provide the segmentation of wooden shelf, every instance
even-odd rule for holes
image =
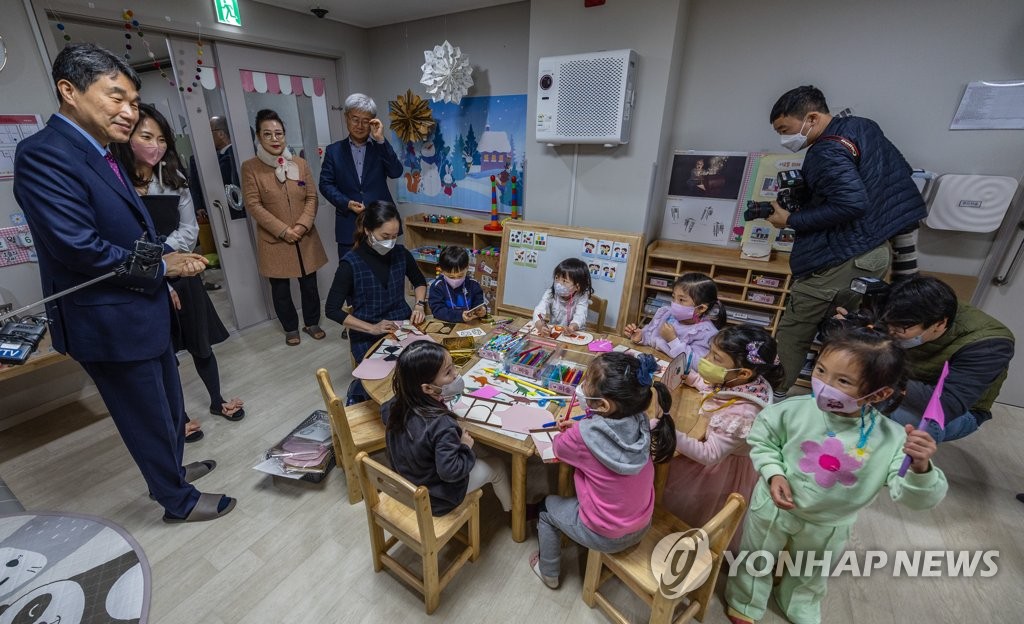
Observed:
[[[500,254],[505,253],[502,244],[502,231],[493,232],[482,229],[490,220],[462,218],[460,223],[432,223],[423,220],[424,214],[419,213],[407,217],[404,222],[405,245],[410,251],[419,247],[434,246],[443,247],[453,245],[464,247],[470,252],[488,247],[496,247]],[[485,297],[488,302],[496,301],[500,255],[477,255],[471,257],[471,266],[481,268],[486,265],[492,271],[473,275],[483,288]],[[417,258],[418,267],[430,283],[436,275],[437,262]]]
[[[656,240],[648,247],[645,260],[645,268],[639,308],[641,312],[639,323],[649,322],[652,316],[642,313],[647,297],[654,292],[672,292],[671,287],[663,288],[649,284],[651,276],[675,278],[687,272],[700,272],[710,275],[719,287],[719,299],[730,307],[769,312],[772,322],[765,328],[774,335],[785,306],[791,280],[791,273],[787,257],[776,257],[766,262],[740,258],[738,249],[718,247],[664,240]],[[747,300],[749,292],[761,292],[778,294],[776,302],[771,304]],[[753,281],[762,276],[780,280],[780,287],[760,286]],[[740,324],[731,319],[728,324]]]

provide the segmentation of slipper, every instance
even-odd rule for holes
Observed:
[[[241,405],[240,401],[236,403],[237,399],[235,399],[230,402],[224,403],[219,411],[215,408],[211,407],[210,412],[213,415],[221,416],[230,421],[235,422],[242,420],[245,416],[245,412]],[[235,411],[228,413],[231,409],[235,409]]]
[[[325,331],[320,328],[319,325],[313,325],[302,328],[304,329],[302,330],[316,340],[320,340],[325,339],[326,335]]]
[[[539,559],[539,552],[535,551],[529,558],[529,564],[534,573],[540,578],[545,585],[551,589],[557,589],[559,586],[559,581],[558,577],[552,577],[544,576],[540,570]]]
[[[206,436],[202,430],[197,430],[190,434],[184,436],[184,441],[187,443],[193,443],[201,440]]]
[[[208,474],[214,470],[217,466],[216,460],[202,460],[204,461],[193,462],[184,466],[185,472],[185,481],[191,483]],[[154,495],[150,493],[149,498],[152,500],[156,500]],[[192,434],[193,436],[196,433],[202,434],[202,431],[198,431]]]
[[[162,521],[169,524],[199,522],[213,520],[228,514],[233,510],[236,504],[236,499],[221,494],[205,493],[201,493],[199,498],[195,505],[186,518],[179,518],[165,514]],[[227,506],[222,510],[218,512],[218,506],[222,498],[228,500]]]
[[[215,291],[219,290],[223,287],[219,284],[211,282],[204,282],[204,286],[205,290],[210,291]]]
[[[301,340],[300,335],[298,331],[291,331],[286,333],[286,344],[289,346],[295,346],[300,344]]]

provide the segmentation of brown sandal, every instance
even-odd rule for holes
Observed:
[[[298,346],[301,342],[301,337],[298,331],[291,331],[286,333],[286,344],[289,346]]]
[[[314,340],[321,340],[325,338],[326,334],[324,330],[317,325],[303,327],[303,331],[311,336]]]

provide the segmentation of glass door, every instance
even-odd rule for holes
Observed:
[[[220,73],[223,78],[227,117],[231,120],[232,135],[239,138],[236,144],[239,163],[255,157],[255,115],[260,109],[273,109],[284,122],[290,150],[308,162],[314,179],[318,184],[322,154],[334,136],[341,137],[341,113],[328,114],[332,104],[340,109],[339,93],[336,82],[336,63],[332,60],[220,43],[216,46]],[[332,281],[337,261],[334,227],[334,207],[321,196],[315,223],[330,263],[318,272],[318,283],[321,295],[325,297]],[[294,297],[298,300],[297,283],[293,282]],[[249,229],[255,236],[254,223],[248,223]]]
[[[236,136],[227,104],[222,71],[217,62],[217,44],[206,42],[199,50],[195,40],[172,38],[168,40],[175,81],[182,101],[192,141],[191,173],[194,180],[192,192],[201,224],[200,244],[202,253],[216,253],[237,327],[241,329],[268,320],[272,309],[265,283],[257,271],[255,245],[246,215],[240,185],[241,148],[248,146],[251,153],[251,142],[248,131]]]

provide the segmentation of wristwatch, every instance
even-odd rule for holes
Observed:
[[[428,302],[424,300],[419,300],[421,301],[417,301],[416,304],[418,306],[426,307]]]

